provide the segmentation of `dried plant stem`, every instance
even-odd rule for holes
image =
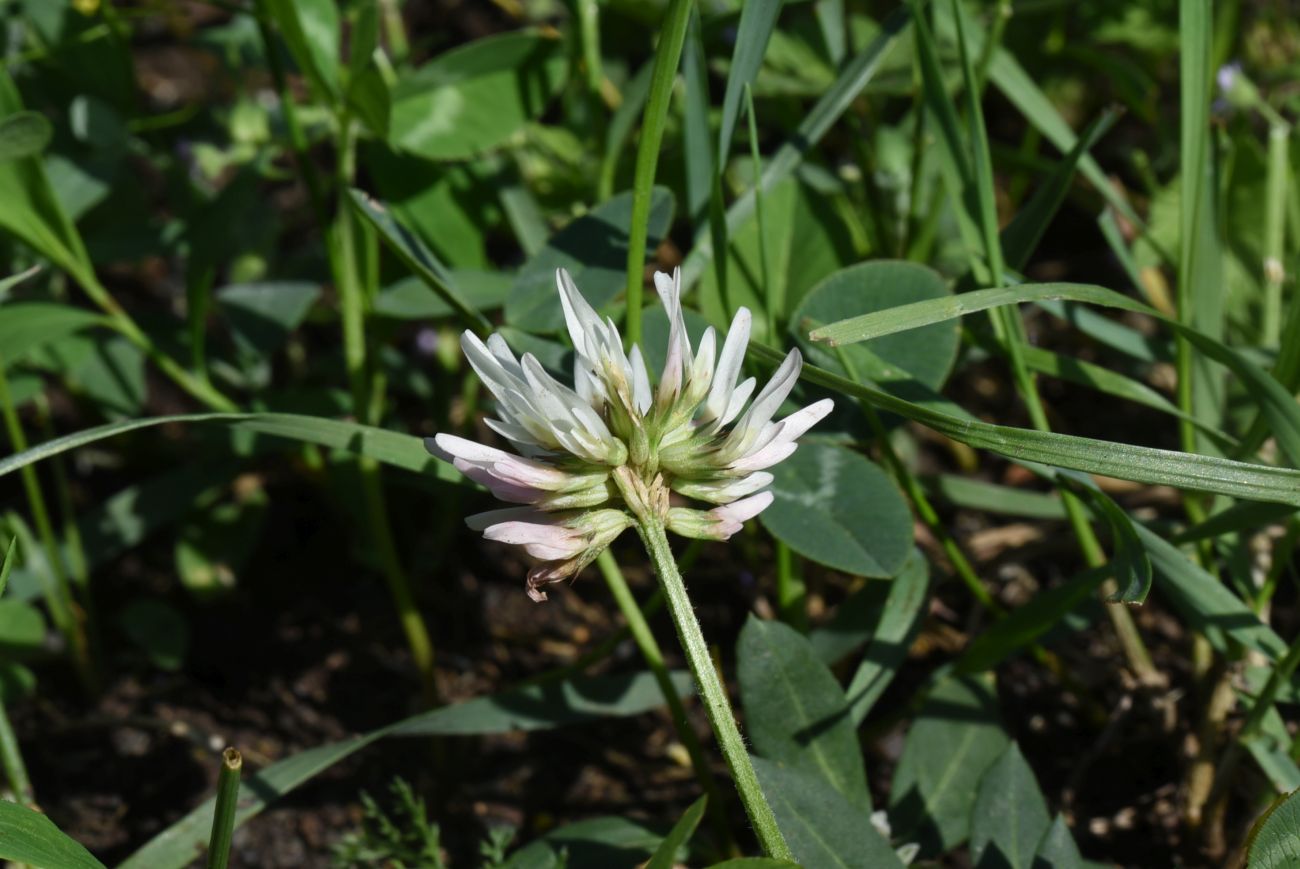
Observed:
[[[717,673],[682,578],[678,570],[661,520],[652,516],[642,516],[637,528],[666,596],[671,614],[700,696],[750,822],[764,852],[771,858],[792,860],[793,856],[777,825],[775,817],[763,794],[722,682]]]

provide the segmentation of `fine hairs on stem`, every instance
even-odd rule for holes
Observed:
[[[672,619],[714,734],[720,746],[747,815],[764,852],[772,858],[793,860],[793,855],[778,827],[772,810],[763,794],[723,685],[716,671],[691,601],[673,555],[662,523],[652,517],[644,517],[638,523],[637,528],[666,597]]]

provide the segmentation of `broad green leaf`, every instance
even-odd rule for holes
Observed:
[[[235,822],[236,828],[262,811],[268,805],[330,767],[377,740],[392,736],[416,736],[436,733],[469,735],[550,728],[609,717],[636,715],[662,704],[660,689],[651,673],[644,672],[626,676],[577,677],[563,682],[519,688],[426,712],[351,739],[303,751],[245,778]],[[180,869],[196,858],[208,841],[216,799],[210,798],[131,855],[118,869]],[[675,672],[672,679],[683,694],[689,693],[693,684],[688,673]],[[657,835],[650,841],[637,840],[647,856],[661,841]],[[578,835],[577,824],[566,829]]]
[[[563,313],[555,283],[557,268],[567,268],[584,297],[598,310],[612,302],[625,286],[629,227],[631,222],[633,198],[629,191],[618,195],[571,222],[552,237],[538,254],[528,260],[519,273],[505,304],[506,321],[514,327],[538,333],[555,332],[563,326]],[[674,209],[673,196],[666,188],[656,187],[653,191],[649,217],[647,250],[653,251],[668,230]]]
[[[381,139],[386,139],[389,133],[391,114],[391,94],[383,73],[373,60],[354,74],[349,83],[347,99],[351,108],[366,125],[373,135]]]
[[[1057,814],[1040,842],[1032,865],[1033,869],[1083,869],[1084,863],[1073,837],[1062,815]]]
[[[177,671],[182,667],[190,644],[189,624],[184,615],[165,602],[149,598],[139,598],[127,604],[117,616],[117,622],[126,636],[144,652],[155,666],[165,671]]]
[[[461,296],[452,273],[440,262],[420,239],[396,221],[389,210],[382,204],[371,199],[362,191],[353,188],[349,193],[355,210],[377,230],[380,238],[405,266],[422,280],[450,306],[461,315],[465,322],[477,331],[484,332],[490,328],[490,324],[477,309]]]
[[[215,298],[223,310],[238,340],[248,349],[262,356],[267,356],[279,349],[302,322],[322,292],[316,283],[287,281],[228,285],[216,291]]]
[[[742,6],[723,100],[717,162],[718,167],[726,167],[735,126],[739,116],[746,86],[753,84],[762,65],[763,57],[785,0],[752,0]]]
[[[784,623],[762,620],[751,614],[742,630],[737,647],[738,675],[749,737],[760,756],[786,767],[820,777],[853,805],[868,813],[872,808],[861,751],[842,690],[830,670],[817,657],[808,639]]]
[[[701,797],[692,804],[674,826],[668,835],[659,846],[644,869],[672,869],[676,864],[677,853],[690,839],[704,814],[707,797]]]
[[[903,663],[924,616],[929,582],[928,564],[921,553],[914,549],[898,576],[888,582],[888,596],[861,662],[845,692],[854,725],[860,725],[895,675],[899,666]]]
[[[810,150],[816,146],[872,79],[897,42],[899,36],[911,21],[911,9],[901,5],[882,23],[880,30],[867,46],[844,67],[836,81],[806,115],[793,133],[766,162],[757,187],[765,194],[780,181],[790,175]],[[682,265],[682,285],[684,293],[694,286],[716,254],[707,226],[698,228],[691,250]],[[752,187],[727,209],[725,220],[728,234],[734,233],[751,218],[755,210],[756,192]]]
[[[336,99],[340,96],[340,23],[338,10],[335,0],[267,0],[271,14],[278,24],[289,49],[300,69],[312,79],[326,96]]]
[[[139,416],[147,399],[146,357],[141,349],[121,335],[85,336],[91,345],[91,351],[81,364],[67,372],[66,377],[70,384],[93,400],[110,419]]]
[[[286,438],[345,451],[418,473],[433,473],[437,478],[452,482],[464,481],[462,476],[448,465],[430,456],[419,438],[387,430],[345,421],[293,414],[225,414],[217,413],[168,416],[126,420],[62,436],[34,446],[23,452],[0,459],[0,478],[32,463],[85,445],[132,431],[170,423],[212,423],[223,424],[235,430]]]
[[[821,344],[803,339],[811,329],[870,312],[883,312],[915,302],[947,299],[951,295],[943,277],[927,266],[903,261],[876,260],[849,267],[834,273],[812,289],[790,318],[790,323],[809,359],[817,366],[846,375],[838,353]],[[860,374],[872,365],[863,352],[867,350],[890,365],[899,367],[927,386],[937,389],[943,384],[954,363],[959,341],[959,330],[955,324],[936,323],[910,334],[891,335],[875,339],[861,346],[847,347],[842,351],[853,369]]]
[[[977,869],[1033,869],[1034,859],[1040,842],[1049,829],[1051,822],[1047,806],[1034,774],[1015,742],[1011,742],[984,774],[979,784],[971,818],[971,858]]]
[[[726,264],[726,310],[723,306],[716,268],[707,271],[701,282],[700,307],[712,323],[720,327],[727,325],[737,307],[745,306],[757,313],[752,324],[755,340],[777,341],[769,336],[766,313],[774,314],[778,324],[784,323],[793,308],[822,280],[856,258],[852,237],[839,213],[824,195],[789,177],[763,192],[763,234],[756,217],[739,226],[731,235]]]
[[[538,30],[520,30],[477,40],[440,55],[398,83],[394,89],[389,140],[398,148],[434,160],[463,160],[500,145],[542,111],[564,84],[568,66],[561,41]]]
[[[51,187],[42,161],[35,155],[0,162],[0,227],[22,240],[60,268],[81,279],[89,273],[91,268],[82,239],[62,208]],[[0,72],[0,115],[11,115],[24,109],[19,94],[7,72]]]
[[[104,865],[97,860],[81,845],[58,829],[48,817],[41,813],[4,799],[0,804],[0,859],[11,861],[37,869],[104,869]]]
[[[20,302],[0,306],[0,366],[12,365],[34,349],[57,341],[64,337],[86,329],[109,324],[107,317],[89,310],[51,302]]]
[[[886,840],[874,827],[867,812],[849,802],[822,778],[760,757],[754,757],[753,763],[764,793],[777,819],[778,825],[798,863],[805,869],[895,869],[903,865]]]
[[[818,658],[829,666],[839,663],[868,641],[878,625],[892,586],[890,581],[861,581],[859,588],[834,607],[829,621],[812,629],[807,635]]]
[[[1294,869],[1300,859],[1300,790],[1278,798],[1253,826],[1248,837],[1246,865],[1251,869]]]
[[[203,462],[184,465],[125,487],[95,506],[79,513],[77,523],[87,567],[92,571],[139,544],[155,531],[183,518],[205,491],[234,479],[240,466],[239,460],[223,460],[212,457]]]
[[[892,577],[900,570],[912,546],[912,519],[905,501],[886,473],[856,452],[837,446],[807,441],[792,456],[772,469],[775,478],[772,488],[774,502],[762,515],[763,524],[771,533],[804,557],[844,572],[871,577]]]
[[[373,313],[377,316],[401,320],[426,321],[445,318],[456,314],[456,310],[417,276],[407,276],[380,290],[374,301]],[[475,311],[484,312],[498,309],[503,305],[512,283],[512,277],[507,273],[496,271],[456,270],[449,273],[468,305]]]
[[[816,329],[810,337],[834,345],[852,343],[952,319],[974,312],[1011,304],[1044,300],[1080,301],[1145,314],[1162,322],[1206,356],[1227,367],[1252,391],[1277,439],[1279,446],[1294,465],[1300,466],[1300,407],[1288,391],[1265,371],[1238,352],[1214,339],[1168,318],[1144,304],[1096,285],[1059,284],[1029,284],[1013,287],[976,291],[945,299],[913,303],[889,310],[856,317]]]
[[[49,142],[53,132],[51,124],[45,116],[37,112],[24,110],[0,119],[0,162],[35,156],[39,154]]]
[[[612,866],[640,866],[647,856],[654,852],[663,840],[663,834],[638,821],[616,817],[598,817],[562,826],[514,853],[499,869],[605,869]]]
[[[234,500],[216,504],[188,522],[181,528],[174,546],[174,560],[178,577],[187,590],[201,600],[216,597],[231,590],[237,583],[261,538],[266,523],[268,499],[264,491],[256,490]]]
[[[42,647],[46,634],[46,623],[41,611],[24,601],[10,598],[0,600],[0,651],[7,655],[32,653],[38,651]],[[11,550],[17,538],[14,538],[10,543]],[[6,563],[6,570],[10,566]]]
[[[979,782],[1010,742],[999,724],[995,697],[985,683],[968,677],[943,680],[933,689],[908,734],[891,789],[891,826],[898,841],[920,843],[923,854],[934,855],[955,847],[967,839]]]

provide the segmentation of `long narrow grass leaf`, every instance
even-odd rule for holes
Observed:
[[[1229,368],[1251,389],[1283,451],[1293,466],[1300,467],[1300,405],[1273,377],[1233,349],[1141,303],[1107,289],[1091,285],[1055,283],[1024,285],[978,291],[914,303],[868,314],[820,327],[811,333],[812,340],[825,340],[833,346],[861,341],[930,324],[1005,305],[1042,300],[1078,301],[1145,314],[1161,321],[1205,356]]]
[[[761,67],[764,54],[785,0],[750,0],[742,5],[721,113],[717,160],[720,169],[725,166],[735,128],[744,100],[745,89],[753,84]]]
[[[770,157],[756,188],[767,191],[792,173],[809,151],[815,147],[871,80],[911,20],[913,14],[910,8],[902,5],[883,21],[879,32],[868,46],[854,57],[823,96],[806,115],[789,139]],[[682,285],[684,291],[694,285],[708,265],[718,254],[707,230],[696,231],[694,243],[682,266]],[[729,233],[734,234],[754,213],[755,195],[752,189],[735,201],[726,213],[726,225]]]

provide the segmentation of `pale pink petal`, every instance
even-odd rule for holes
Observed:
[[[466,517],[465,522],[470,529],[481,532],[494,525],[510,521],[545,521],[545,514],[531,507],[513,507],[487,511]]]
[[[729,504],[717,507],[710,511],[711,515],[724,522],[742,523],[752,518],[760,513],[772,503],[774,496],[769,490]]]

